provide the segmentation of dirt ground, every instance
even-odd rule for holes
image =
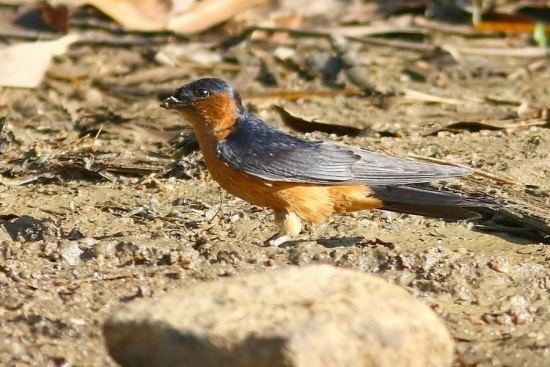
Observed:
[[[137,298],[149,298],[197,282],[287,266],[322,263],[374,273],[403,286],[432,307],[445,320],[457,343],[456,366],[550,366],[550,247],[537,238],[478,230],[470,225],[374,211],[333,218],[331,222],[311,228],[297,240],[277,248],[261,245],[275,230],[271,214],[224,193],[208,176],[198,152],[181,148],[184,138],[168,141],[186,126],[179,115],[159,108],[159,97],[185,82],[206,75],[222,77],[235,83],[250,109],[289,132],[274,106],[282,106],[295,117],[361,128],[356,137],[318,132],[302,134],[311,139],[333,140],[400,156],[418,156],[470,166],[496,177],[477,176],[452,182],[453,187],[486,193],[509,203],[527,205],[528,211],[547,224],[550,204],[550,131],[547,117],[550,98],[550,75],[547,63],[532,67],[534,59],[472,56],[457,58],[444,51],[425,52],[355,43],[347,46],[362,61],[358,67],[378,93],[367,97],[346,90],[353,87],[341,71],[333,82],[313,72],[307,78],[272,57],[274,46],[260,37],[220,51],[224,60],[211,67],[189,63],[174,67],[159,65],[154,56],[161,46],[133,47],[77,45],[56,60],[38,90],[0,89],[0,116],[6,117],[0,141],[0,217],[3,224],[0,251],[0,365],[81,366],[114,366],[102,341],[101,323],[113,308]],[[297,37],[291,44],[298,60],[305,62],[336,55],[328,39]],[[458,45],[464,39],[450,35],[447,44]],[[287,91],[305,91],[299,99],[288,95]],[[473,39],[468,42],[482,45],[489,41]],[[327,97],[310,91],[331,91]]]

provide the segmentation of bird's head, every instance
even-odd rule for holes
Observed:
[[[184,85],[176,90],[173,95],[163,100],[161,104],[163,108],[176,110],[182,113],[188,121],[197,132],[204,132],[215,135],[219,138],[222,138],[229,133],[235,124],[239,115],[245,112],[238,92],[228,83],[223,80],[216,78],[203,78]]]

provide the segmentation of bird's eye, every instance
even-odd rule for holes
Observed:
[[[210,94],[208,90],[203,88],[197,88],[194,92],[195,96],[199,98],[205,98],[209,96]]]

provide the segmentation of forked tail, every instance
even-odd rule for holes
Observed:
[[[477,228],[485,230],[510,233],[520,237],[524,237],[543,242],[550,242],[550,229],[547,222],[539,218],[530,216],[516,207],[500,203],[486,196],[476,196],[444,189],[438,189],[427,184],[423,185],[413,185],[387,186],[373,187],[376,197],[382,200],[384,204],[380,209],[391,211],[444,219],[449,221],[466,220],[471,220],[477,223]]]
[[[381,209],[391,211],[426,216],[426,217],[441,218],[451,221],[466,219],[479,219],[485,214],[498,210],[502,205],[491,199],[484,197],[474,197],[448,190],[440,190],[428,185],[401,185],[399,186],[382,186],[373,188],[377,197],[383,201],[384,205]]]

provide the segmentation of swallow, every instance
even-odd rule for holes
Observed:
[[[161,107],[179,111],[194,130],[208,170],[213,178],[228,192],[254,205],[272,209],[279,231],[265,243],[276,246],[288,241],[301,232],[303,222],[316,223],[323,221],[333,215],[369,209],[377,209],[446,219],[451,221],[479,218],[484,209],[491,208],[495,203],[452,191],[443,191],[429,186],[429,182],[471,175],[472,169],[426,163],[390,156],[344,145],[321,141],[309,141],[285,133],[268,124],[246,109],[237,90],[223,80],[216,78],[204,78],[183,85],[161,103]]]

